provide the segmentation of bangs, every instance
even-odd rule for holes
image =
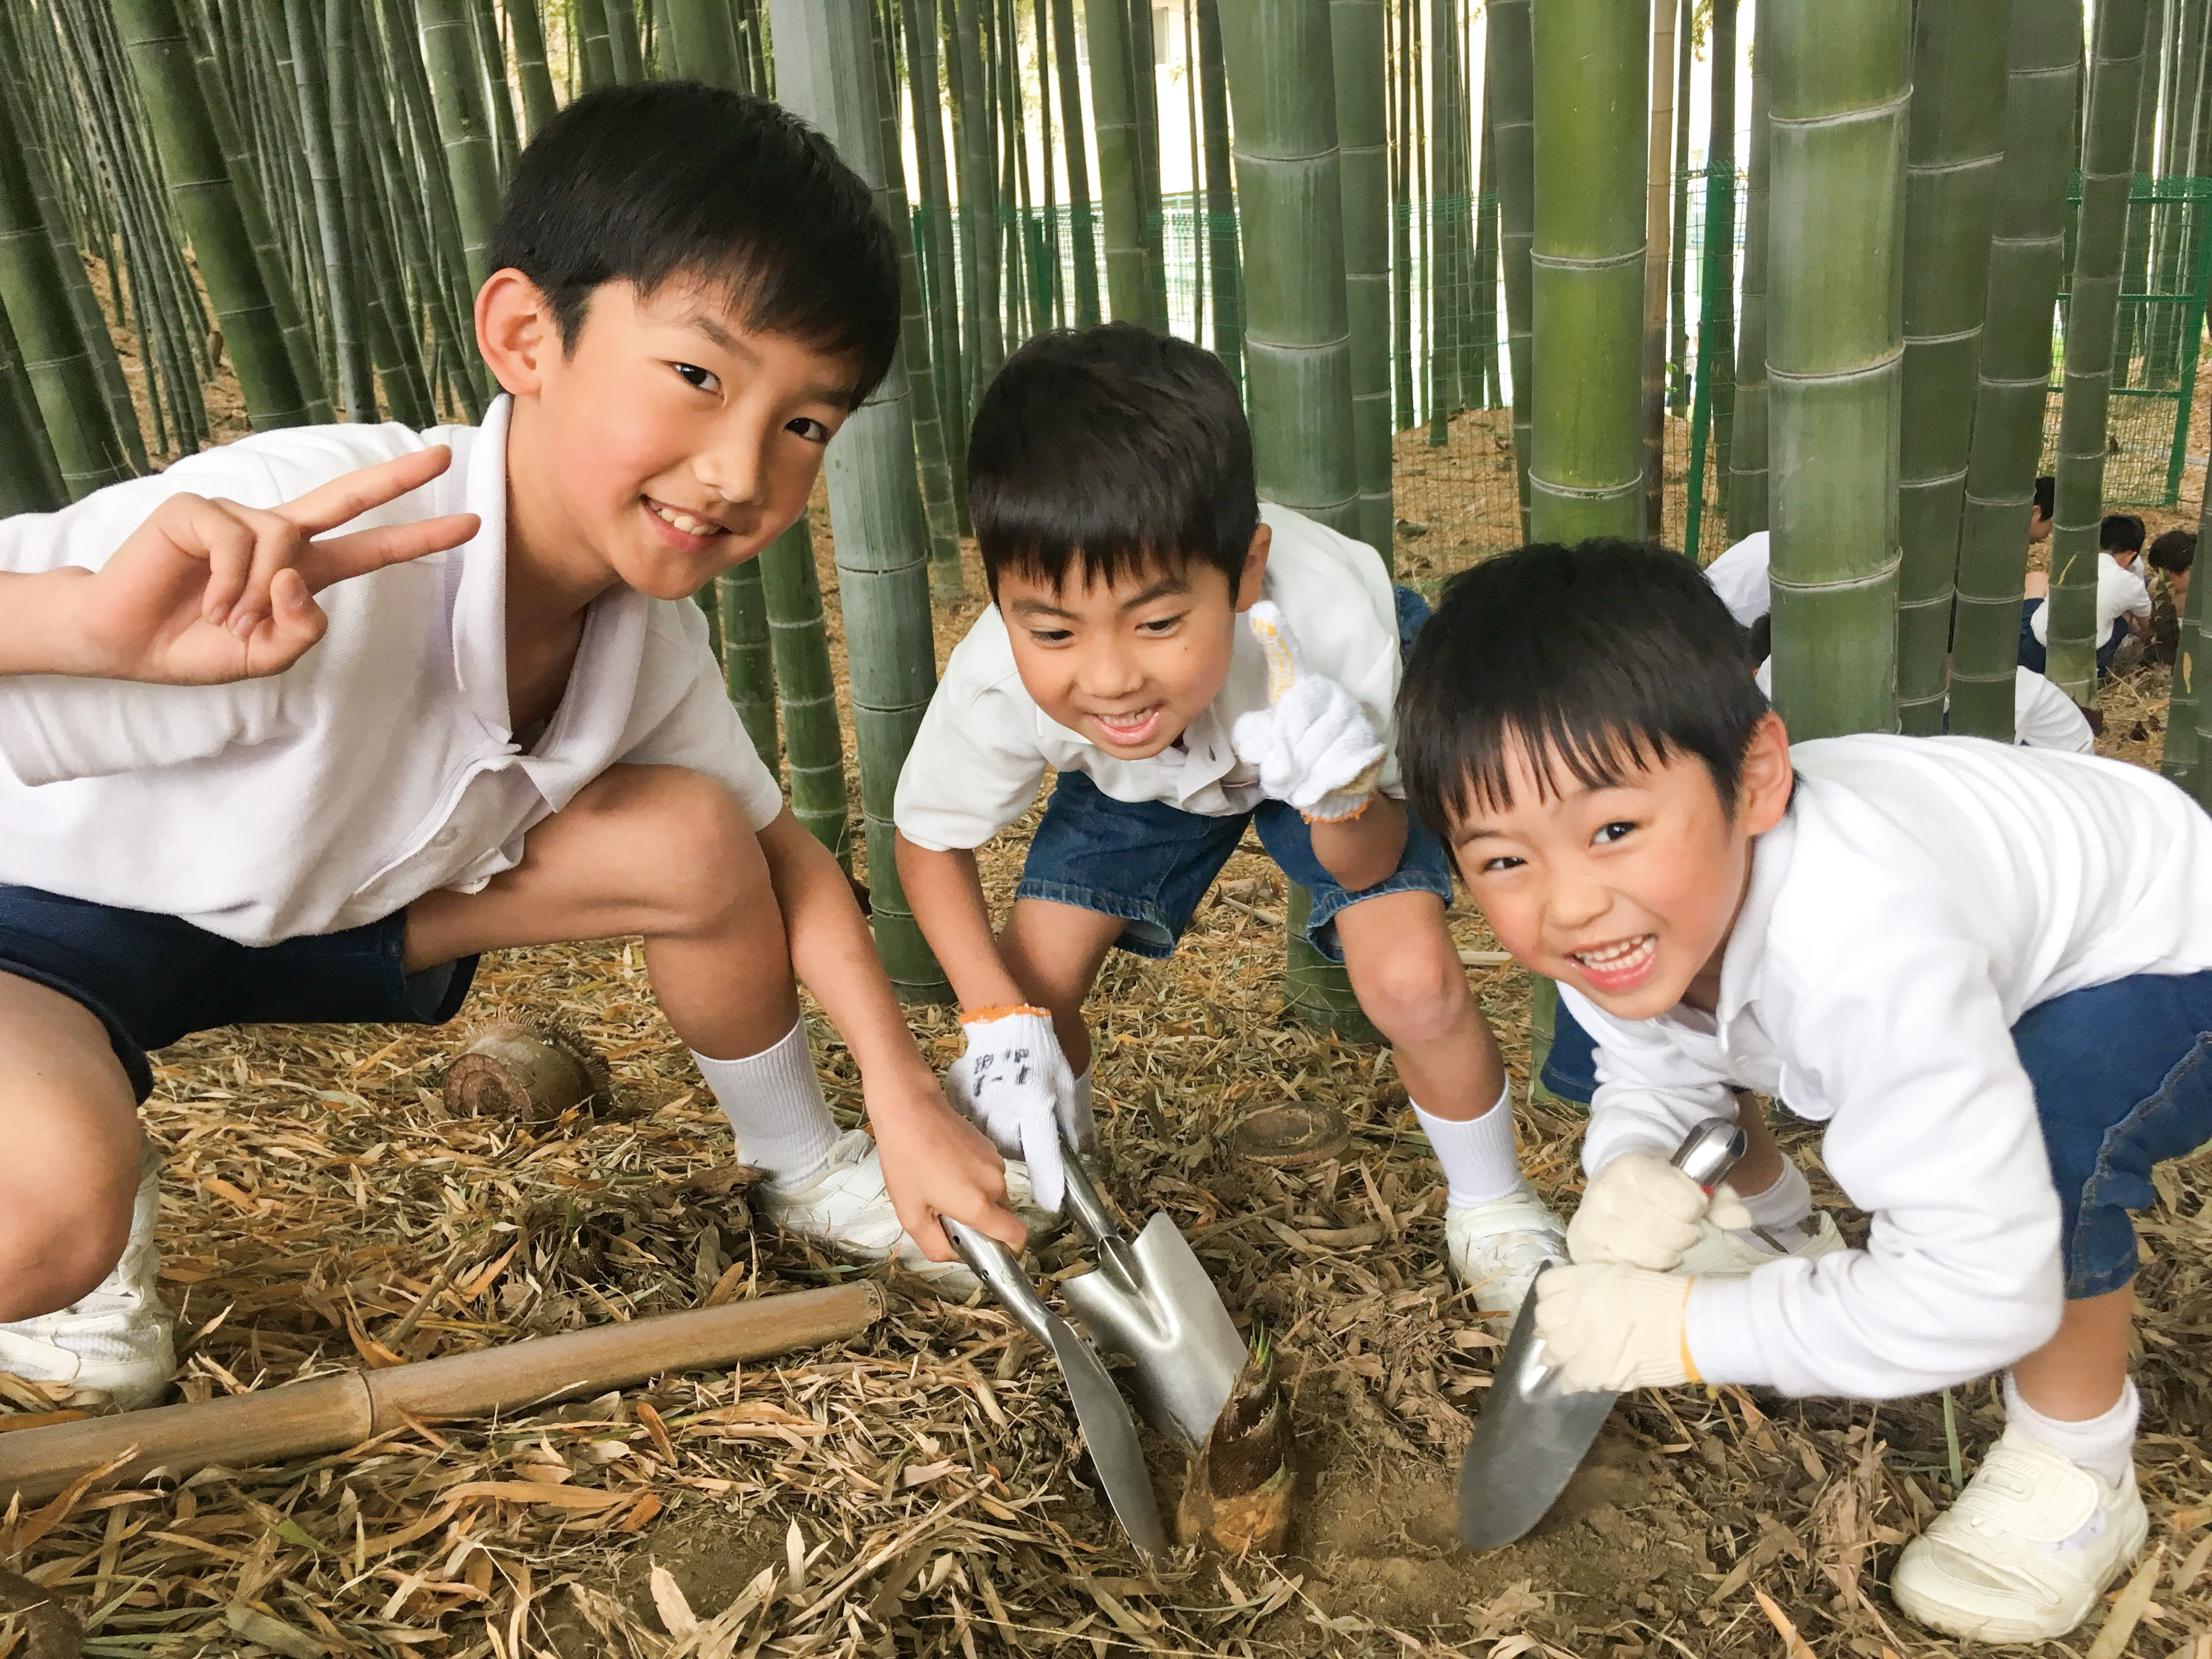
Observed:
[[[1623,787],[1664,763],[1671,752],[1662,738],[1611,724],[1592,731],[1579,729],[1556,709],[1536,710],[1533,725],[1516,725],[1504,714],[1490,732],[1468,731],[1463,767],[1442,787],[1441,802],[1446,819],[1464,819],[1475,811],[1504,813],[1513,808],[1512,774],[1516,759],[1534,783],[1539,801],[1557,800],[1574,784],[1590,790]]]

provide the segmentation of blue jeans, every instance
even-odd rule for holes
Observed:
[[[2018,664],[2038,674],[2046,673],[2046,648],[2045,643],[2035,637],[2032,625],[2033,617],[2045,601],[2037,599],[2025,602],[2021,620]],[[2126,636],[2127,628],[2124,618],[2116,620],[2106,640],[2098,647],[2096,658],[2099,676],[2107,673],[2118,647]]]
[[[1409,815],[1406,842],[1396,869],[1381,882],[1354,893],[1343,889],[1314,854],[1310,828],[1298,811],[1278,801],[1263,801],[1254,811],[1213,817],[1157,801],[1127,802],[1109,797],[1083,772],[1061,772],[1029,848],[1016,896],[1066,904],[1122,919],[1127,924],[1117,941],[1120,948],[1152,959],[1167,958],[1249,823],[1255,828],[1262,846],[1286,876],[1312,894],[1305,937],[1329,961],[1343,960],[1334,919],[1348,904],[1398,891],[1426,891],[1450,902],[1451,872],[1441,842]],[[1430,608],[1419,594],[1400,586],[1395,593],[1401,653],[1408,650]]]
[[[2041,1130],[2061,1206],[2067,1297],[2075,1300],[2117,1290],[2132,1280],[2138,1260],[2130,1212],[2155,1202],[2150,1168],[2212,1142],[2212,971],[2184,975],[2141,975],[2067,994],[2028,1010],[2011,1030],[2018,1056],[2033,1086]],[[1555,1095],[1587,1103],[1595,1088],[1593,1042],[1563,1005],[1541,1080]]]

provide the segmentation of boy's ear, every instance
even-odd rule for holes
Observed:
[[[1757,836],[1774,828],[1786,811],[1795,782],[1786,727],[1778,715],[1770,711],[1756,726],[1746,754],[1738,787],[1736,820],[1749,835]]]
[[[1272,529],[1263,522],[1255,528],[1235,586],[1234,608],[1238,612],[1244,612],[1262,596],[1263,580],[1272,539]]]
[[[556,319],[538,287],[520,271],[510,267],[494,271],[485,281],[477,296],[474,319],[480,354],[504,391],[518,397],[540,391],[547,370],[566,354]]]

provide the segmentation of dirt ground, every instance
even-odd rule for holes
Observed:
[[[896,1277],[890,1314],[854,1343],[489,1424],[418,1424],[340,1454],[16,1506],[0,1520],[0,1562],[72,1597],[100,1654],[434,1655],[435,1659],[1014,1652],[1829,1659],[1954,1654],[1892,1608],[1881,1587],[1899,1547],[1971,1471],[1999,1425],[1993,1383],[1905,1403],[1797,1402],[1731,1387],[1626,1398],[1561,1504],[1522,1544],[1471,1557],[1453,1539],[1455,1468],[1497,1352],[1441,1267],[1442,1188],[1383,1050],[1313,1036],[1281,1018],[1281,880],[1249,849],[1236,857],[1174,961],[1110,963],[1095,1000],[1104,1182],[1133,1215],[1171,1213],[1240,1315],[1276,1332],[1300,1443],[1300,1518],[1282,1562],[1176,1560],[1146,1577],[1096,1497],[1056,1372],[990,1304],[947,1305]],[[166,1158],[161,1237],[191,1399],[848,1278],[854,1272],[753,1221],[724,1124],[653,1002],[635,940],[491,957],[453,1028],[265,1028],[202,1035],[164,1053],[146,1123]],[[2211,1158],[2161,1170],[2159,1208],[2142,1217],[2143,1474],[2152,1540],[2108,1627],[2043,1650],[2056,1659],[2212,1659]],[[560,1019],[607,1057],[611,1102],[540,1128],[449,1115],[437,1082],[472,1030],[502,1016]],[[1341,1159],[1292,1173],[1241,1160],[1228,1135],[1252,1109],[1286,1099],[1336,1106],[1353,1132]],[[1496,438],[1470,420],[1442,454],[1408,435],[1401,518],[1443,526],[1454,463],[1472,475]],[[1564,1208],[1577,1193],[1576,1115],[1539,1107],[1519,1114],[1530,1175]],[[2163,670],[2112,687],[2106,749],[2154,764],[2164,712]],[[1470,972],[1517,1077],[1526,1075],[1528,978],[1506,966]],[[1475,552],[1442,530],[1401,544],[1402,569],[1431,580]],[[817,1018],[815,1046],[840,1117],[859,1121],[857,1077]],[[960,1046],[949,1010],[919,1008],[914,1024],[940,1066]],[[1002,902],[1019,870],[1019,827],[985,857],[986,887]],[[0,1431],[40,1420],[58,1401],[3,1382]],[[971,559],[969,599],[938,615],[939,660],[981,605]],[[1152,1440],[1156,1484],[1171,1507],[1182,1459]],[[837,580],[824,517],[817,538],[834,631]],[[1813,1134],[1784,1133],[1830,1203]],[[1478,917],[1455,913],[1463,949],[1494,946]],[[1065,1239],[1040,1255],[1054,1274],[1083,1261]]]

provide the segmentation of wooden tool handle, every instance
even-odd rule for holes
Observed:
[[[52,1497],[87,1471],[133,1453],[110,1479],[124,1484],[160,1473],[179,1477],[214,1464],[239,1467],[346,1449],[412,1417],[454,1418],[534,1410],[563,1398],[627,1386],[658,1374],[714,1367],[857,1335],[883,1314],[884,1293],[873,1281],[858,1280],[828,1288],[790,1293],[565,1334],[379,1371],[329,1376],[255,1393],[0,1435],[0,1504],[11,1492],[28,1504]]]

